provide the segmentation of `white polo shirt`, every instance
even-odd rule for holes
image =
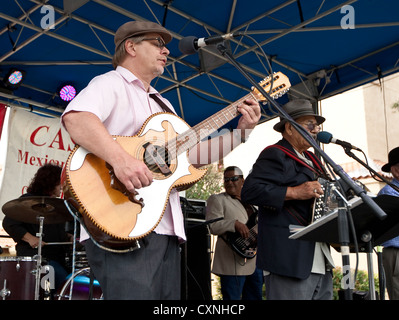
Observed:
[[[147,118],[155,113],[164,111],[153,99],[149,97],[149,94],[156,94],[172,111],[174,109],[170,102],[162,97],[152,86],[147,93],[142,83],[135,75],[125,68],[119,66],[114,70],[93,78],[86,88],[81,91],[74,100],[69,103],[63,115],[71,111],[84,111],[93,113],[100,119],[111,135],[133,136],[138,132]],[[154,231],[159,234],[178,236],[182,240],[186,240],[184,225],[184,221],[181,208],[179,194],[174,188],[170,195],[168,204],[162,219]],[[84,231],[81,235],[81,241],[89,237]]]

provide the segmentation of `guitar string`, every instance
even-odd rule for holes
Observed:
[[[175,159],[179,155],[187,150],[196,144],[208,135],[211,130],[215,131],[218,128],[222,126],[231,120],[238,116],[237,108],[240,103],[252,95],[249,94],[234,103],[219,111],[212,117],[205,120],[193,127],[178,135],[173,139],[169,140],[165,145],[168,146],[163,150],[164,154],[162,156],[165,160],[166,154],[165,155],[166,148],[169,152],[167,153],[171,156],[171,160]],[[156,164],[147,165],[151,171],[156,170],[159,166]],[[178,144],[185,140],[187,141],[178,146]],[[210,122],[212,119],[214,122],[214,127]],[[224,121],[220,116],[224,116]],[[226,116],[229,112],[230,117]],[[217,118],[217,120],[213,120],[212,118]],[[220,123],[216,122],[220,120]],[[182,137],[184,137],[183,141]]]
[[[238,238],[236,241],[236,243],[242,245],[242,244],[249,245],[254,241],[256,240],[257,232],[256,234],[255,230],[251,229],[250,232],[250,236],[249,234],[248,238]]]
[[[162,159],[166,159],[166,151],[170,157],[169,161],[177,158],[182,153],[188,150],[203,139],[239,115],[237,108],[242,102],[251,97],[258,101],[262,99],[256,98],[252,92],[231,104],[225,108],[219,111],[213,116],[201,122],[195,126],[178,135],[174,139],[168,140],[163,149]],[[286,85],[283,84],[272,89],[271,97],[279,96],[282,92],[286,91]],[[147,165],[151,171],[155,171],[158,167],[156,163]],[[262,81],[262,86],[270,85],[270,81]],[[214,121],[214,126],[209,122]],[[222,116],[226,119],[222,120],[221,116]],[[278,75],[276,75],[276,80],[278,79]],[[216,121],[222,122],[220,124]],[[229,112],[229,118],[227,115]]]

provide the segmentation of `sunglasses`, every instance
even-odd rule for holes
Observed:
[[[224,182],[226,183],[230,181],[234,182],[238,181],[241,177],[242,176],[234,176],[232,177],[224,177]]]
[[[304,126],[310,131],[314,131],[315,129],[318,133],[321,129],[321,126],[319,124],[311,122],[307,122],[309,123],[298,123],[301,124],[303,126]]]

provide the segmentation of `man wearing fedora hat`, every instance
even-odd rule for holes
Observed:
[[[241,197],[243,201],[259,207],[257,267],[264,271],[266,292],[266,299],[293,300],[332,299],[332,269],[334,265],[328,245],[324,243],[289,239],[290,234],[289,225],[308,225],[312,219],[312,206],[314,199],[320,197],[323,193],[322,187],[316,179],[321,176],[326,178],[326,173],[319,159],[312,153],[307,151],[311,146],[292,124],[283,117],[273,128],[282,134],[282,139],[275,144],[267,147],[261,152],[244,184]],[[314,140],[325,118],[314,113],[310,101],[303,99],[297,99],[289,102],[282,107]]]
[[[384,271],[385,271],[386,284],[389,297],[390,300],[399,300],[399,236],[398,236],[381,244],[384,248],[382,254]],[[396,147],[389,152],[388,157],[388,162],[381,169],[385,172],[390,172],[393,177],[391,184],[397,187],[396,189],[388,184],[379,191],[378,195],[387,195],[399,197],[399,147]]]
[[[102,75],[95,77],[89,84],[68,106],[62,116],[62,122],[74,141],[112,166],[116,176],[129,192],[134,193],[136,189],[149,186],[153,180],[152,173],[143,161],[135,158],[113,139],[112,135],[125,136],[134,136],[150,116],[159,112],[175,112],[170,102],[161,96],[157,90],[150,85],[151,81],[163,73],[170,53],[166,46],[173,38],[168,30],[156,23],[145,21],[132,21],[124,24],[117,30],[114,38],[115,50],[112,63],[115,69]],[[174,189],[170,192],[169,200],[161,220],[152,233],[140,240],[141,248],[129,253],[117,254],[102,249],[94,244],[83,228],[81,237],[84,241],[89,264],[101,286],[105,299],[178,299],[180,295],[180,261],[179,244],[186,239],[178,191]],[[239,105],[238,110],[241,114],[237,128],[242,135],[228,133],[223,141],[231,145],[233,140],[239,143],[246,129],[253,129],[260,118],[260,108],[255,100],[250,99]],[[201,152],[202,148],[208,148],[207,141],[190,150],[190,159],[195,159],[195,152]],[[208,160],[210,164],[227,154],[222,152],[211,154]],[[221,146],[220,150],[226,151],[230,150]]]

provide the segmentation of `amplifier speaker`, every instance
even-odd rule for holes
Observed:
[[[208,226],[205,222],[205,214],[206,202],[199,200],[189,200],[181,198],[182,209],[185,219],[187,242],[182,245],[182,265],[181,298],[184,300],[212,300],[211,286],[210,247],[210,234]]]

